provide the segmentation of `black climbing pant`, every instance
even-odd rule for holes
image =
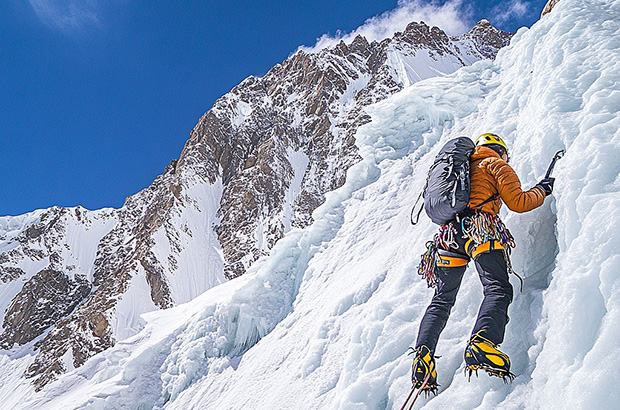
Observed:
[[[513,289],[509,282],[507,264],[502,249],[494,249],[475,256],[474,262],[483,286],[483,292],[484,296],[472,334],[482,331],[483,336],[498,346],[503,340],[505,329],[508,319],[507,311],[513,297]],[[458,293],[466,266],[444,267],[437,266],[435,274],[438,280],[438,284],[431,302],[426,311],[421,322],[415,347],[426,345],[434,354],[439,337],[445,326]],[[463,237],[459,223],[453,223],[457,232],[455,236],[456,244],[452,244],[448,251],[468,261],[470,257],[465,251],[465,244],[467,239]]]

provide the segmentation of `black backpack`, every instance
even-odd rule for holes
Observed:
[[[475,148],[474,142],[469,137],[459,137],[449,141],[442,147],[428,173],[426,185],[422,194],[424,199],[424,208],[427,214],[434,223],[441,225],[445,225],[466,209],[469,201],[470,187],[470,158]],[[417,220],[414,222],[412,217],[412,224],[416,224]],[[419,220],[420,209],[417,219]]]

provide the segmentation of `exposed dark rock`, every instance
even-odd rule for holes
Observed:
[[[480,20],[473,29],[462,37],[464,39],[470,40],[474,46],[475,50],[488,59],[494,59],[501,48],[509,44],[512,34],[503,31],[495,28],[486,20]]]
[[[560,0],[549,0],[546,4],[542,11],[541,16],[541,18],[552,10],[553,8]]]
[[[9,267],[0,266],[0,282],[5,283],[15,280],[25,274],[25,273],[21,268],[8,266]]]
[[[0,343],[4,349],[10,349],[14,344],[23,345],[35,339],[65,316],[72,312],[90,291],[91,285],[85,277],[77,274],[73,280],[62,272],[51,269],[47,269],[38,273],[28,281],[14,299],[5,316],[3,325],[4,331],[0,336]]]

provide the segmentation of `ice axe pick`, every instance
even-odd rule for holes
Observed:
[[[557,151],[552,160],[546,173],[545,178],[545,179],[550,177],[557,161],[563,157],[566,151],[562,149],[562,150]]]

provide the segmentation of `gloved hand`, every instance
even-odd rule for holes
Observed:
[[[555,178],[545,178],[539,182],[536,186],[542,188],[544,191],[546,196],[548,196],[552,194]]]

